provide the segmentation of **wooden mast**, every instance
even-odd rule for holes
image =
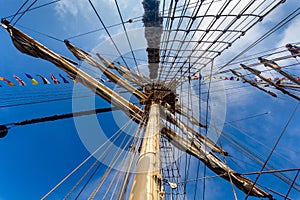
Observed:
[[[160,121],[160,107],[158,103],[152,102],[150,107],[149,116],[141,149],[132,186],[129,198],[129,200],[141,200],[139,199],[148,200],[156,200],[163,199],[164,194],[162,188],[162,180],[160,171],[161,167],[160,156],[160,130],[161,126]]]
[[[129,200],[155,200],[164,199],[164,193],[162,187],[161,162],[160,159],[160,133],[161,129],[160,116],[160,111],[159,96],[153,93],[154,99],[150,100],[147,98],[148,104],[145,108],[149,108],[148,122],[147,123],[143,140],[137,164],[132,186],[130,193]],[[150,79],[154,79],[157,78],[159,62],[160,43],[162,31],[162,19],[159,13],[159,1],[155,0],[144,0],[143,3],[144,11],[143,22],[145,26],[145,37],[147,41],[147,46],[149,74]]]

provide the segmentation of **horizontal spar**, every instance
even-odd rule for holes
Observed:
[[[23,121],[6,124],[0,125],[0,138],[5,137],[10,129],[16,126],[21,126],[39,123],[53,121],[75,117],[85,116],[95,114],[103,113],[112,111],[116,110],[120,110],[119,109],[115,107],[110,107],[112,108],[101,108],[90,110],[76,112],[58,115],[55,115],[38,118],[34,118],[29,120],[25,120]]]
[[[9,33],[16,48],[23,53],[37,58],[41,58],[45,60],[49,61],[58,67],[66,72],[71,76],[76,79],[85,86],[101,97],[108,102],[122,110],[130,117],[136,121],[141,122],[144,116],[144,111],[130,102],[119,95],[115,92],[98,81],[94,78],[89,75],[75,66],[70,62],[63,57],[47,48],[35,40],[19,30],[14,27],[6,20],[2,20],[2,25]]]

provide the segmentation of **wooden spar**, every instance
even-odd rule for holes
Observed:
[[[98,68],[99,69],[103,72],[105,76],[113,82],[123,87],[130,92],[131,92],[137,97],[140,99],[146,99],[147,97],[146,95],[142,93],[138,90],[123,80],[118,77],[117,75],[110,71],[110,70],[99,63],[94,59],[86,52],[85,52],[79,48],[70,43],[69,41],[65,40],[65,43],[67,47],[79,60],[83,60],[87,62],[91,65]]]
[[[230,69],[231,72],[235,75],[243,79],[244,81],[257,88],[260,90],[261,90],[274,97],[276,97],[278,96],[274,93],[270,91],[263,88],[259,87],[257,83],[250,80],[245,77],[240,73],[235,71],[236,70]]]
[[[279,83],[278,85],[282,87],[290,88],[299,89],[300,89],[300,85],[290,84]]]
[[[290,50],[291,55],[296,58],[298,56],[300,56],[300,47],[295,45],[290,44],[286,44],[286,48],[287,48],[289,52]]]
[[[49,61],[67,73],[74,78],[101,97],[118,108],[124,111],[128,116],[133,117],[137,121],[142,121],[144,113],[144,111],[139,108],[122,97],[115,92],[104,85],[83,71],[79,69],[72,64],[67,60],[58,54],[49,49],[38,42],[24,33],[14,27],[6,20],[2,20],[2,26],[7,30],[11,37],[16,48],[22,52],[31,56],[41,58]]]
[[[259,57],[258,59],[260,62],[266,66],[267,66],[271,68],[287,78],[291,81],[299,85],[300,85],[300,81],[296,80],[298,79],[285,72],[281,70],[281,68],[278,64],[271,60],[269,60]]]
[[[294,58],[298,56],[300,57],[300,53],[296,54],[294,54],[281,57],[275,58],[274,57],[273,61],[276,61],[285,60],[290,58]],[[260,63],[260,62],[258,63],[254,63],[246,65],[249,67],[252,67],[257,66],[262,64],[264,63]],[[218,74],[223,74],[231,71],[230,70],[229,68],[228,70],[218,71]],[[240,68],[235,68],[232,70],[237,70]]]
[[[150,111],[148,120],[144,136],[140,153],[137,164],[135,175],[133,181],[131,190],[129,200],[158,200],[163,199],[164,194],[162,188],[162,179],[160,171],[161,170],[160,155],[160,107],[158,103],[153,103],[150,107]]]
[[[131,70],[126,66],[122,64],[119,62],[117,62],[121,67],[124,71],[126,71],[139,80],[143,82],[146,82],[147,84],[151,84],[152,82],[150,79],[142,74],[136,72]]]
[[[231,179],[233,183],[242,191],[247,194],[251,186],[252,186],[252,182],[248,179],[239,174],[232,169],[211,152],[207,151],[204,146],[196,146],[195,144],[190,142],[168,127],[163,127],[161,132],[163,137],[165,138],[176,147],[181,150],[186,152],[200,160],[210,169],[221,177],[229,181]],[[251,191],[251,195],[257,197],[273,199],[272,195],[264,191],[256,186],[255,185]]]
[[[138,85],[138,86],[145,87],[145,85],[140,81],[135,78],[129,73],[127,72],[126,74],[127,68],[125,72],[123,69],[122,69],[118,67],[112,62],[109,61],[103,57],[98,53],[96,53],[97,56],[107,68],[111,68],[117,70],[119,74],[125,78],[125,79]]]
[[[279,90],[283,93],[288,95],[298,100],[300,100],[300,97],[297,96],[287,91],[280,86],[274,83],[261,75],[260,76],[261,72],[259,70],[253,69],[246,66],[247,65],[240,64],[241,66],[242,67],[250,72],[254,74],[261,79],[272,86]]]
[[[204,128],[208,127],[207,126],[203,124],[191,115],[188,114],[187,111],[186,112],[183,108],[183,105],[181,105],[177,102],[176,101],[177,106],[176,104],[175,109],[176,113],[177,113],[186,117],[190,120],[190,122],[197,126]],[[186,109],[190,110],[189,108]]]
[[[196,119],[191,115],[190,115],[178,106],[176,106],[176,111],[177,113],[182,115],[188,118],[192,124],[193,122],[193,124],[198,126],[201,127],[205,128],[208,126],[204,125]]]
[[[168,110],[164,109],[163,108],[164,113],[167,118],[167,120],[176,125],[183,133],[187,135],[188,139],[194,143],[195,145],[200,146],[203,144],[214,152],[216,152],[222,155],[227,156],[228,154],[229,153],[225,151],[219,146],[210,139],[200,134],[196,131],[183,122],[170,112]],[[198,138],[197,139],[197,140],[194,139]]]

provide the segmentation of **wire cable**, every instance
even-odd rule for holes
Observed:
[[[265,161],[260,171],[263,171],[265,167],[272,155],[274,151],[279,143],[287,128],[294,116],[300,104],[300,102],[298,102],[292,113],[289,118],[281,133],[278,138],[271,151]],[[261,174],[258,174],[258,175],[252,185],[250,189],[245,198],[245,200],[247,200],[250,194],[258,180]]]
[[[38,0],[35,0],[35,1],[31,3],[27,9],[23,12],[21,14],[16,20],[13,24],[14,25],[18,24],[17,23],[28,11]]]
[[[108,30],[99,14],[91,0],[89,0],[89,2],[91,6],[93,9],[93,10],[97,16],[98,19],[102,25],[110,39],[118,53],[125,65],[128,66],[124,58],[115,42],[112,37]]]
[[[9,20],[11,21],[15,20],[14,19],[19,13],[23,7],[27,4],[29,0],[26,0],[17,11],[14,15],[6,17],[8,18],[9,17],[13,17]]]

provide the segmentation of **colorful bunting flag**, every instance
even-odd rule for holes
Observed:
[[[224,76],[218,76],[220,77],[214,76],[211,77],[214,79],[223,80],[239,81],[241,80],[239,77],[235,76],[228,77]],[[290,80],[285,77],[280,78],[278,77],[273,78],[269,77],[268,76],[267,80],[270,81],[277,83],[282,82],[290,82],[288,81]],[[20,86],[25,86],[26,84],[23,80],[16,75],[13,75],[13,76],[18,82]],[[26,77],[30,79],[32,81],[32,85],[34,85],[38,84],[38,80],[37,82],[30,74],[26,73],[25,72]],[[44,84],[51,84],[49,80],[45,77],[39,74],[35,75],[39,77],[42,79],[42,80]],[[0,80],[7,82],[8,86],[15,86],[15,84],[7,79],[3,77],[0,77]],[[54,75],[51,73],[50,72],[50,76],[54,83],[56,84],[60,84],[60,81],[56,79]],[[64,83],[70,83],[63,75],[59,73],[59,75],[62,79]],[[98,78],[98,80],[104,83],[105,82],[112,82],[112,80],[108,79],[106,80],[102,78]],[[73,77],[69,75],[65,76],[69,78],[75,83],[79,82]],[[189,78],[191,78],[191,80],[199,80],[199,77],[195,75]],[[252,80],[255,82],[264,82],[260,79],[257,79],[257,77],[256,77]],[[202,78],[204,79],[202,80],[209,80],[211,76],[206,76]],[[300,77],[297,77],[297,80],[300,81]],[[200,79],[201,81],[202,77],[200,74]],[[186,80],[182,77],[181,79],[184,80]],[[0,87],[2,87],[1,84]]]
[[[7,82],[8,86],[15,86],[15,84],[7,79],[3,77],[0,77],[0,80]]]
[[[65,79],[67,78],[63,77],[59,72],[59,75],[63,80],[64,83],[69,83],[69,81]]]
[[[42,79],[42,80],[44,84],[51,84],[49,80],[45,77],[39,74],[35,75],[39,77]]]
[[[17,76],[15,75],[12,76],[18,81],[20,86],[25,86],[26,85],[24,81]]]
[[[51,72],[50,75],[50,76],[54,83],[55,84],[60,84],[60,83]]]
[[[32,83],[32,85],[37,85],[38,83],[32,76],[26,73],[24,74],[28,77],[27,78],[31,79]]]
[[[79,82],[74,78],[72,76],[68,75],[68,79],[69,78],[75,83]]]

